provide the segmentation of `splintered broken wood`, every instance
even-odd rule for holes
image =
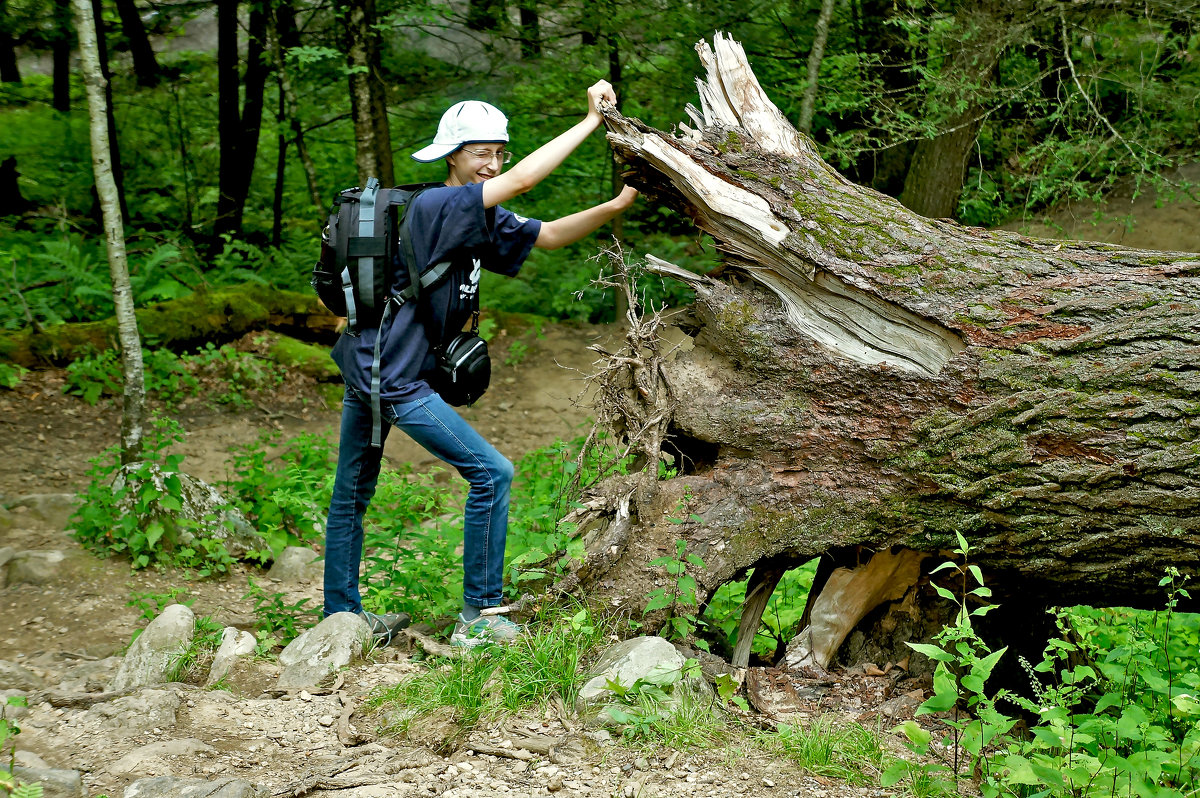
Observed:
[[[654,202],[676,209],[712,237],[725,262],[716,273],[698,276],[650,256],[651,270],[689,282],[696,300],[679,321],[695,346],[664,361],[661,374],[675,398],[664,439],[680,453],[678,474],[628,494],[631,477],[599,483],[585,494],[588,554],[579,589],[626,613],[645,605],[647,560],[682,540],[706,565],[695,571],[698,603],[767,562],[802,563],[819,555],[834,566],[854,566],[869,553],[903,549],[946,557],[963,533],[998,602],[1019,614],[1062,603],[1161,605],[1162,563],[1200,575],[1200,415],[1200,266],[1197,254],[1140,251],[1104,244],[1042,240],[917,216],[889,197],[851,183],[821,160],[811,141],[791,127],[766,96],[737,43],[720,36],[698,47],[705,73],[691,125],[669,134],[609,109],[604,112],[611,142],[630,182]],[[858,608],[827,624],[828,641],[809,635],[822,661]],[[748,638],[759,609],[754,595],[742,618]],[[898,659],[905,641],[895,639],[883,658]]]

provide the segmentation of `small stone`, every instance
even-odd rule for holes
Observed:
[[[308,702],[312,701],[313,696],[305,690],[301,690],[299,694],[299,698],[303,701]]]
[[[763,781],[764,786],[770,788],[774,788],[775,784],[772,780],[768,778],[764,778]]]
[[[557,773],[549,777],[546,783],[546,788],[551,792],[558,792],[564,787],[564,781],[562,775]]]
[[[641,771],[645,771],[649,769],[650,765],[649,761],[645,757],[640,757],[635,760],[634,765],[637,769]]]
[[[319,724],[324,727],[330,727],[334,722],[334,718],[330,715],[324,715],[317,719]]]

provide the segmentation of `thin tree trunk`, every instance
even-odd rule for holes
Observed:
[[[161,74],[157,60],[134,0],[115,0],[121,24],[121,29],[129,45],[136,79],[139,85],[146,87],[152,87],[158,84]]]
[[[16,55],[16,43],[10,28],[10,16],[7,10],[7,0],[0,0],[0,82],[13,83],[21,83],[21,78]]]
[[[532,59],[540,56],[541,52],[540,20],[535,0],[523,0],[519,8],[520,18],[519,39],[520,43],[521,57],[526,60]]]
[[[101,73],[104,80],[105,105],[108,133],[108,142],[111,154],[110,165],[117,190],[118,202],[123,220],[128,220],[130,216],[124,189],[124,175],[113,104],[112,75],[108,60],[107,39],[102,16],[102,0],[92,0],[92,16],[95,22],[94,32]]]
[[[239,103],[240,82],[238,72],[238,12],[239,0],[217,0],[217,34],[218,120],[219,154],[218,194],[213,247],[221,247],[220,239],[223,234],[237,232],[238,226],[236,199],[242,179],[237,172],[242,166],[239,150],[241,143],[241,123]]]
[[[287,69],[284,54],[285,48],[296,45],[294,14],[289,6],[281,4],[276,9],[276,13],[272,16],[273,30],[270,37],[279,90],[284,101],[284,112],[290,126],[297,154],[304,171],[310,199],[318,214],[324,210],[317,179],[315,166],[306,146],[302,124],[299,114],[299,103]]]
[[[375,0],[347,0],[345,6],[347,43],[347,63],[350,68],[349,87],[356,142],[356,163],[360,182],[372,176],[377,177],[385,186],[394,183],[394,175],[384,88],[378,74],[378,35],[374,28],[375,16]]]
[[[282,223],[286,167],[286,157],[288,140],[284,131],[285,119],[285,98],[281,90],[278,97],[277,118],[277,157],[275,173],[275,184],[272,208],[272,227],[271,238],[272,246],[278,248],[282,242]]]
[[[70,83],[71,69],[70,60],[72,47],[71,36],[72,25],[70,0],[55,0],[55,25],[52,49],[52,107],[60,113],[70,113]]]
[[[818,88],[819,74],[836,0],[823,0],[814,33],[814,39],[807,63],[807,80],[802,102],[798,125],[799,130],[807,134],[811,132],[811,124]]]
[[[108,101],[91,0],[74,0],[78,34],[89,112],[92,158],[96,185],[101,204],[121,351],[124,382],[121,434],[121,463],[135,462],[140,459],[142,448],[145,389],[141,347],[127,265],[122,215],[117,184],[112,167],[111,151],[108,139],[110,114],[107,108]]]
[[[264,59],[267,40],[267,25],[268,15],[261,2],[256,2],[251,7],[249,21],[246,63],[242,82],[244,98],[240,118],[240,141],[237,154],[240,165],[236,172],[240,179],[236,186],[236,194],[234,200],[236,231],[240,233],[256,161],[260,137],[265,94],[265,85],[269,70],[268,62]]]
[[[917,143],[899,200],[910,210],[931,218],[952,218],[962,191],[967,162],[984,119],[983,93],[995,82],[997,64],[1010,33],[1005,27],[1005,13],[1012,13],[1012,6],[993,7],[985,4],[960,12],[959,27],[965,34],[964,40],[957,43],[958,51],[945,68],[944,79],[958,82],[960,86],[951,100],[959,109],[943,122],[943,133]]]

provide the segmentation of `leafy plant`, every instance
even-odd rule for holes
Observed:
[[[16,364],[10,363],[0,363],[0,387],[11,390],[17,387],[28,370]]]
[[[668,609],[668,617],[665,624],[666,637],[683,640],[690,639],[704,622],[697,617],[698,608],[696,579],[688,572],[689,565],[699,569],[706,567],[702,557],[687,551],[687,542],[679,538],[675,543],[674,555],[666,555],[653,559],[648,563],[649,567],[662,567],[667,575],[668,584],[647,594],[647,603],[643,611],[643,615],[664,609]],[[706,641],[698,639],[695,644],[704,650],[708,648]],[[702,520],[697,517],[692,518],[697,521]]]
[[[71,520],[71,533],[83,546],[102,556],[121,554],[129,557],[133,568],[140,569],[155,563],[195,568],[202,577],[227,572],[234,561],[220,540],[193,535],[189,544],[180,533],[193,530],[199,525],[177,515],[182,506],[182,484],[177,472],[182,455],[166,453],[169,447],[183,441],[183,430],[176,422],[160,418],[155,420],[144,438],[143,460],[123,471],[123,479],[114,479],[122,469],[118,446],[111,447],[91,462],[88,472],[89,481],[82,494],[82,500]]]
[[[247,578],[248,590],[241,598],[254,601],[254,612],[258,620],[258,631],[257,636],[260,644],[269,637],[275,641],[272,645],[285,645],[295,639],[309,622],[320,615],[319,608],[309,606],[310,600],[305,597],[291,603],[286,602],[286,594],[282,592],[268,593],[251,578]]]
[[[143,619],[152,620],[158,616],[170,604],[178,603],[189,607],[194,603],[195,598],[185,598],[189,592],[186,587],[170,587],[164,593],[142,592],[133,592],[126,606],[136,607],[141,611]]]
[[[195,616],[192,640],[172,657],[167,668],[167,677],[168,681],[184,682],[197,676],[203,668],[211,662],[214,654],[220,645],[224,627],[209,616]]]

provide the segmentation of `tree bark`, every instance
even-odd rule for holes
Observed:
[[[160,77],[160,71],[155,54],[134,0],[115,0],[122,30],[129,45],[135,74],[138,84],[144,87],[152,87],[158,84]]]
[[[297,155],[302,164],[311,201],[319,215],[324,209],[318,186],[315,165],[307,150],[301,120],[299,116],[299,103],[287,69],[284,54],[285,49],[298,44],[293,10],[289,5],[280,3],[271,18],[272,26],[270,37],[273,59],[285,116],[292,132],[292,140],[295,144]]]
[[[71,69],[70,60],[72,48],[72,28],[70,0],[55,0],[55,27],[52,44],[52,108],[61,113],[70,113],[70,81]]]
[[[7,0],[0,0],[0,82],[11,83],[21,83],[21,77],[16,55],[16,41],[10,28],[11,20],[7,7]]]
[[[903,205],[919,214],[934,218],[953,217],[963,185],[967,161],[986,115],[982,95],[994,82],[998,63],[1011,31],[1006,29],[1007,15],[1001,9],[985,3],[967,10],[960,8],[958,28],[964,32],[964,39],[945,67],[943,79],[957,85],[939,101],[959,109],[947,117],[938,135],[919,141],[914,151],[899,199]],[[1004,5],[1010,14],[1015,9]]]
[[[237,235],[241,233],[245,208],[255,164],[261,124],[267,66],[263,58],[266,43],[267,13],[261,4],[253,4],[249,18],[246,65],[244,79],[239,79],[238,26],[239,0],[218,0],[218,122],[220,143],[219,188],[214,234],[216,247],[222,234]],[[238,105],[244,87],[244,99]]]
[[[934,564],[955,546],[955,532],[966,535],[999,600],[1033,608],[1069,604],[1157,606],[1163,597],[1158,583],[1168,563],[1193,576],[1200,573],[1200,381],[1200,254],[1140,251],[1104,244],[1040,240],[924,218],[882,194],[854,185],[827,165],[766,97],[737,44],[718,35],[714,47],[697,46],[708,77],[698,82],[702,107],[678,138],[609,110],[609,139],[639,190],[691,217],[727,257],[721,275],[700,277],[651,258],[651,269],[692,283],[696,301],[681,324],[689,339],[656,371],[669,387],[670,401],[656,400],[655,425],[666,424],[665,448],[680,473],[669,480],[620,478],[598,484],[577,516],[589,547],[580,585],[636,613],[657,577],[645,565],[682,538],[707,566],[696,574],[701,599],[762,563],[803,562],[819,555],[850,566],[868,563],[873,552],[923,551]],[[606,389],[628,403],[645,394],[637,373],[649,363],[644,350],[620,355],[630,367]],[[627,425],[620,434],[637,439],[638,429]]]
[[[798,123],[799,130],[806,134],[810,133],[819,81],[819,74],[836,0],[823,0],[814,32],[814,39],[807,63],[806,73],[807,77]]]
[[[356,163],[360,180],[363,185],[368,177],[377,177],[383,185],[392,185],[394,181],[393,163],[384,84],[379,74],[379,39],[375,27],[375,0],[344,0],[347,42],[347,62],[350,69],[349,86],[356,141]]]
[[[522,0],[519,9],[520,26],[518,34],[522,59],[527,60],[534,59],[541,55],[542,48],[541,44],[540,21],[536,2],[532,0]]]
[[[115,311],[116,325],[122,355],[123,399],[121,434],[121,462],[127,463],[139,461],[142,448],[145,389],[141,347],[128,270],[119,194],[113,172],[108,138],[110,113],[106,88],[107,81],[103,75],[91,0],[74,0],[83,74],[88,100],[93,170],[103,216]]]

